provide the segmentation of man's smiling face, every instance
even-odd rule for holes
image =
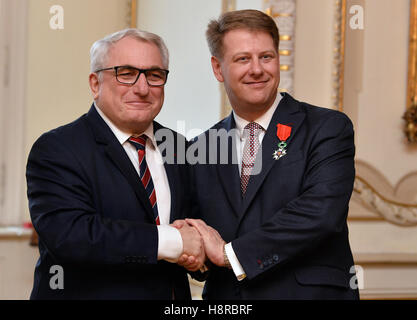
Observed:
[[[90,85],[92,89],[95,101],[100,108],[104,113],[120,130],[130,133],[142,133],[150,124],[160,111],[164,100],[164,86],[157,87],[149,86],[146,80],[144,72],[142,73],[136,83],[132,85],[124,84],[117,81],[114,70],[101,71],[101,77],[94,73],[90,75]],[[114,44],[108,55],[106,64],[103,68],[118,66],[131,66],[142,69],[146,69],[157,68],[164,69],[161,54],[157,46],[150,42],[140,41],[130,37],[126,37]]]
[[[223,39],[223,58],[212,57],[212,63],[213,69],[216,77],[220,82],[224,82],[225,88],[232,106],[239,116],[253,113],[257,115],[262,114],[270,107],[275,100],[280,79],[280,72],[279,55],[270,34],[263,31],[253,31],[245,29],[236,29],[227,32]]]

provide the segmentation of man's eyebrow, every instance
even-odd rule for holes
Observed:
[[[249,52],[243,51],[242,52],[238,52],[233,55],[233,56],[242,55],[251,54]]]
[[[163,67],[155,65],[149,66],[151,67],[143,68],[139,68],[131,65],[125,64],[127,65],[120,65],[120,67],[130,67],[138,69],[164,69]]]
[[[236,53],[232,56],[233,58],[240,55],[251,55],[251,53],[246,51],[241,51],[243,52],[238,52]],[[259,54],[261,55],[267,53],[272,53],[276,54],[276,51],[273,49],[267,49],[269,50],[265,50],[258,53]]]

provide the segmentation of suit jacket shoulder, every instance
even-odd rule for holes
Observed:
[[[298,101],[294,99],[300,106],[300,110],[306,114],[306,120],[311,124],[315,124],[320,125],[325,122],[326,122],[330,119],[337,121],[344,122],[347,124],[351,124],[350,118],[344,113],[337,110],[321,107]]]

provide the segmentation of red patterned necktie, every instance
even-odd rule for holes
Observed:
[[[149,169],[147,165],[145,154],[145,150],[147,135],[143,135],[138,137],[130,137],[128,141],[135,147],[138,153],[139,165],[139,175],[143,185],[145,189],[152,207],[155,219],[156,224],[158,225],[160,224],[158,211],[157,204],[156,194],[151,175]]]
[[[259,135],[263,130],[261,126],[255,122],[251,122],[245,126],[243,134],[246,138],[242,156],[241,179],[241,188],[242,196],[245,194],[250,177],[251,170],[254,166],[257,152],[260,145],[259,139]]]

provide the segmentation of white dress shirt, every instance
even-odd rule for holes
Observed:
[[[157,227],[158,233],[158,260],[166,260],[170,262],[176,262],[183,251],[183,244],[180,232],[175,228],[169,225],[170,221],[171,201],[171,195],[168,180],[163,162],[163,159],[155,140],[153,128],[153,122],[142,134],[147,135],[145,150],[147,164],[150,171],[155,189],[160,223]],[[94,102],[96,110],[110,128],[119,142],[123,147],[132,163],[139,176],[139,164],[138,153],[136,149],[128,140],[133,134],[122,131],[118,128],[112,122],[100,109]],[[138,178],[138,183],[141,183]]]
[[[247,138],[243,133],[245,126],[250,122],[240,117],[233,111],[233,114],[236,125],[236,144],[237,154],[239,169],[239,174],[241,174],[241,165],[243,153],[244,146]],[[259,136],[259,141],[260,146],[264,137],[267,129],[282,97],[279,92],[274,102],[270,108],[260,117],[253,121],[260,125],[263,129]],[[234,272],[239,281],[244,279],[245,275],[243,268],[238,260],[236,255],[233,249],[231,241],[225,247],[226,254]]]

